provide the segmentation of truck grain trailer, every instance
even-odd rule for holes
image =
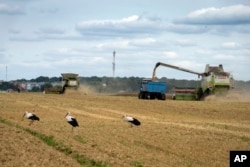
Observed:
[[[150,79],[142,79],[140,83],[140,91],[138,97],[140,99],[155,99],[164,100],[166,99],[166,95],[165,95],[167,87],[165,82],[155,82]]]
[[[194,88],[191,90],[187,90],[183,88],[177,88],[174,90],[174,94],[173,99],[182,99],[179,97],[183,96],[184,97],[185,95],[190,96],[194,96],[196,100],[204,100],[204,98],[212,94],[219,95],[223,95],[227,93],[230,89],[234,88],[233,81],[234,81],[232,76],[231,76],[229,72],[225,72],[222,65],[216,66],[211,66],[208,64],[206,65],[205,70],[204,72],[197,72],[187,69],[160,62],[157,62],[153,71],[152,80],[155,81],[157,80],[156,75],[156,70],[159,66],[163,66],[190,73],[198,75],[198,77],[201,77],[201,85],[196,88]]]

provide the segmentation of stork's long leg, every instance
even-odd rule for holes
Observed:
[[[34,121],[35,120],[31,120],[29,125],[31,125]]]
[[[131,122],[130,125],[131,129],[133,126],[133,124]]]

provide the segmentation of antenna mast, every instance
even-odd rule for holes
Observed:
[[[6,65],[6,83],[7,81],[7,75],[8,67]]]
[[[114,50],[113,53],[113,64],[112,62],[113,68],[113,79],[115,76],[115,56],[116,52]]]

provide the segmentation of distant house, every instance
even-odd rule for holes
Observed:
[[[26,85],[25,89],[29,91],[33,89],[35,87],[39,87],[40,89],[42,84],[43,86],[44,82],[27,82]]]

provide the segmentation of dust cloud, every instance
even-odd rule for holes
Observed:
[[[221,95],[210,95],[204,99],[206,100],[204,101],[224,101],[235,102],[233,101],[238,102],[250,102],[250,90],[244,90],[236,91],[238,90],[233,90],[229,92],[223,96]]]
[[[87,85],[83,85],[85,86],[81,85],[78,89],[77,91],[82,94],[86,95],[90,95],[97,94],[97,90],[96,92],[95,88],[91,87],[93,86]]]

